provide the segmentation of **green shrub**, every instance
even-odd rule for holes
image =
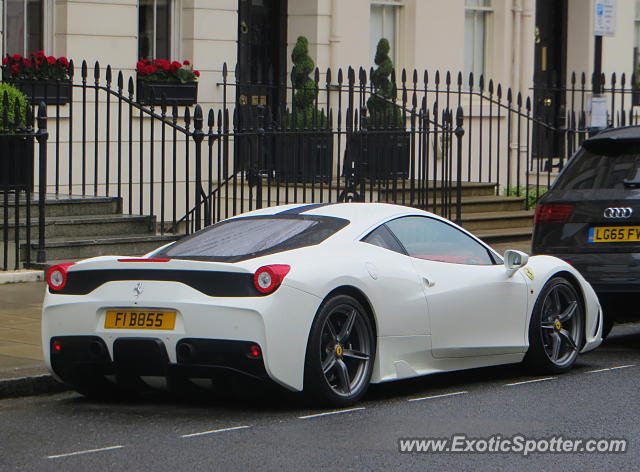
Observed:
[[[293,113],[286,114],[283,118],[283,127],[287,129],[324,129],[327,125],[327,120],[323,112],[317,109],[315,105],[318,94],[318,86],[314,80],[309,77],[315,67],[314,60],[308,55],[308,42],[307,38],[303,36],[299,36],[291,54],[293,64],[292,77],[292,84],[295,91],[293,98]]]
[[[27,129],[27,124],[26,116],[28,100],[25,94],[12,85],[5,82],[0,82],[0,133],[7,134],[7,130],[10,133],[20,129]],[[4,101],[5,92],[8,98],[8,123],[4,123],[5,109],[5,99]],[[15,112],[15,105],[16,99],[19,103],[19,115],[20,115],[16,121]]]
[[[502,195],[507,196],[517,196],[528,197],[526,202],[527,208],[531,208],[535,206],[537,202],[548,189],[547,187],[540,187],[536,190],[535,186],[529,188],[528,196],[524,187],[511,186],[503,188]]]
[[[393,124],[399,128],[404,128],[403,118],[399,108],[393,103],[397,94],[397,89],[395,84],[389,79],[394,69],[393,64],[389,56],[390,46],[387,38],[381,38],[377,46],[375,58],[375,63],[378,67],[372,72],[371,79],[374,91],[370,98],[366,101],[369,115],[366,125],[370,128],[388,127]]]

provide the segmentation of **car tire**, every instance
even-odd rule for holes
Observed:
[[[306,354],[304,391],[306,395],[323,404],[334,406],[348,406],[360,400],[367,391],[372,373],[376,349],[375,338],[369,317],[363,306],[353,297],[346,295],[338,295],[324,301],[319,309],[310,331]]]
[[[575,288],[569,281],[562,277],[554,277],[546,283],[536,301],[532,314],[529,326],[529,348],[524,361],[526,366],[539,373],[561,373],[570,369],[574,363],[584,342],[584,314],[583,303]]]

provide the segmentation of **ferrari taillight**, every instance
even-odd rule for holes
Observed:
[[[274,292],[279,287],[283,280],[290,270],[290,265],[278,265],[274,264],[261,267],[254,273],[254,285],[258,291],[264,294],[268,294]]]
[[[534,224],[539,223],[563,223],[567,221],[573,210],[573,205],[557,204],[541,204],[536,207],[534,218]]]
[[[67,279],[67,271],[68,267],[76,263],[64,263],[53,266],[48,270],[47,275],[47,282],[50,288],[55,291],[59,291],[65,286]]]

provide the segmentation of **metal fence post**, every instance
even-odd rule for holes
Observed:
[[[264,105],[259,105],[257,109],[257,158],[255,160],[258,167],[255,171],[256,185],[256,209],[261,209],[263,204],[262,199],[262,178],[261,176],[262,170],[266,168],[264,161],[264,148],[265,130],[264,126],[265,118],[265,109]]]
[[[194,191],[195,203],[195,217],[194,215],[195,230],[198,231],[201,227],[201,207],[203,200],[203,196],[204,192],[202,186],[201,168],[202,152],[202,145],[205,135],[203,131],[203,113],[200,105],[196,105],[194,112],[194,129],[192,136],[195,143],[195,187]]]
[[[456,128],[454,132],[457,139],[457,175],[456,204],[456,224],[461,224],[461,208],[462,188],[461,184],[462,174],[462,139],[464,134],[463,123],[463,111],[461,106],[458,106],[456,114]]]
[[[46,103],[40,102],[38,109],[38,118],[37,116],[38,129],[36,133],[36,138],[39,145],[39,218],[38,222],[39,228],[39,237],[37,257],[37,262],[42,263],[46,262],[45,240],[45,204],[47,185],[47,142],[49,135],[47,128],[47,120]],[[30,251],[29,246],[26,250]],[[27,205],[31,204],[27,201]]]

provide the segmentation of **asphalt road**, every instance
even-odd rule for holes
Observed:
[[[640,324],[617,326],[600,349],[580,357],[572,372],[556,377],[532,376],[519,366],[478,369],[374,386],[362,402],[349,411],[311,410],[299,395],[253,392],[253,398],[179,400],[158,395],[134,402],[94,402],[72,393],[0,401],[0,471],[23,470],[92,471],[113,470],[412,470],[563,470],[595,470],[640,471],[640,432],[638,399],[640,388]],[[629,440],[626,454],[536,453],[526,456],[514,453],[399,453],[398,439],[412,437],[445,438],[461,433],[470,438],[510,437],[520,434],[534,440],[559,435],[565,439],[622,438]]]

